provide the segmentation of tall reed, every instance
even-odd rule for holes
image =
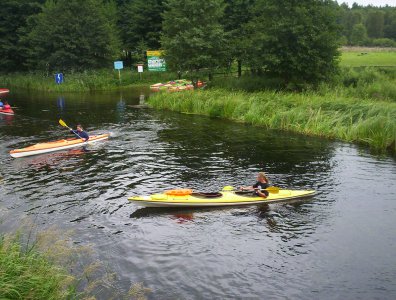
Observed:
[[[374,149],[382,151],[389,147],[393,147],[396,136],[396,103],[381,101],[362,100],[357,98],[338,96],[333,92],[319,94],[315,92],[293,93],[267,91],[252,93],[233,91],[228,91],[221,89],[211,89],[213,90],[176,93],[159,93],[148,99],[151,106],[158,109],[169,109],[174,111],[205,115],[244,122],[255,125],[312,135],[339,139],[350,142],[355,142],[367,144]]]
[[[74,290],[74,277],[68,274],[65,268],[62,268],[54,264],[47,258],[34,249],[24,249],[17,238],[4,237],[0,239],[0,294],[2,299],[32,299],[65,299],[72,298],[77,295]]]
[[[146,295],[152,291],[141,283],[134,283],[127,293],[119,291],[114,285],[116,278],[114,273],[110,273],[108,268],[92,258],[92,249],[88,246],[73,245],[71,232],[66,232],[54,229],[41,230],[36,235],[32,230],[37,231],[36,225],[28,223],[26,227],[30,225],[30,229],[21,230],[14,234],[0,235],[0,299],[47,299],[51,300],[74,299],[95,299],[95,295],[100,296],[102,291],[112,299],[131,299],[147,300]]]

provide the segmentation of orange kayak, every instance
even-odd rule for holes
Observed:
[[[49,142],[44,143],[40,143],[24,148],[12,150],[10,151],[10,155],[15,158],[35,155],[58,151],[78,147],[84,146],[88,144],[91,144],[95,142],[104,140],[109,138],[109,134],[102,134],[100,135],[94,135],[90,136],[89,140],[85,142],[83,139],[72,138]]]

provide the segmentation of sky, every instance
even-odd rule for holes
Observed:
[[[337,2],[340,4],[344,2],[346,3],[351,7],[354,2],[359,3],[357,4],[362,5],[366,6],[370,4],[374,6],[383,6],[387,5],[392,6],[396,6],[396,0],[338,0]]]

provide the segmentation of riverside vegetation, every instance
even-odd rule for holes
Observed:
[[[149,102],[152,107],[159,109],[163,109],[229,119],[270,128],[291,131],[305,134],[339,139],[349,142],[356,142],[369,145],[373,150],[383,152],[387,150],[395,151],[396,127],[396,69],[382,69],[364,68],[360,70],[347,69],[337,78],[337,82],[322,84],[315,90],[306,90],[299,93],[273,90],[276,81],[265,82],[262,78],[252,77],[245,77],[238,79],[215,81],[210,90],[179,93],[159,93],[149,98]],[[266,90],[264,84],[272,88]]]
[[[90,247],[84,246],[73,246],[70,241],[71,233],[65,233],[55,229],[47,229],[32,239],[32,234],[25,235],[20,232],[13,235],[0,235],[0,299],[44,299],[48,300],[75,299],[95,299],[95,295],[104,291],[113,299],[130,299],[143,300],[147,299],[146,294],[151,291],[140,283],[132,285],[126,296],[121,294],[114,288],[115,275],[111,273],[99,262],[93,260]]]
[[[48,75],[41,72],[29,73],[15,73],[4,75],[0,75],[0,84],[10,88],[14,87],[40,91],[59,92],[85,92],[92,91],[109,90],[127,88],[133,86],[146,85],[153,82],[157,82],[173,80],[178,76],[174,73],[168,72],[164,73],[158,72],[151,73],[145,72],[140,75],[136,72],[128,70],[121,70],[121,81],[116,71],[102,69],[104,70],[91,70],[83,72],[74,72],[64,74],[64,83],[60,84],[55,84],[55,74]]]
[[[240,78],[231,76],[214,78],[207,91],[178,94],[157,94],[149,99],[152,107],[206,115],[241,121],[270,128],[340,139],[345,141],[363,143],[378,151],[395,150],[396,128],[396,71],[394,59],[396,52],[357,48],[352,51],[343,49],[340,72],[328,82],[322,83],[315,87],[304,86],[302,93],[285,89],[276,78],[267,78],[263,76],[254,76],[246,74]],[[65,85],[55,85],[51,76],[15,74],[7,76],[0,76],[0,82],[7,82],[11,85],[35,90],[78,91],[103,90],[164,81],[176,78],[176,73],[143,73],[141,80],[139,74],[124,70],[120,84],[117,72],[102,70],[67,75]],[[346,67],[350,65],[365,65],[370,62],[373,55],[382,58],[383,67]]]
[[[120,89],[141,85],[145,85],[173,80],[178,77],[176,72],[144,72],[140,74],[136,72],[127,69],[121,70],[121,80],[119,80],[117,71],[106,69],[100,70],[89,70],[82,72],[68,72],[64,74],[64,83],[60,84],[55,84],[54,74],[50,74],[37,71],[29,73],[22,72],[3,74],[0,73],[0,85],[10,88],[21,88],[40,91],[61,92],[81,92]],[[341,73],[341,80],[352,83],[355,86],[360,79],[359,89],[365,96],[365,91],[360,90],[365,86],[368,81],[371,87],[369,92],[374,93],[379,89],[383,92],[389,91],[390,93],[396,89],[394,82],[390,82],[389,79],[395,79],[391,77],[388,79],[383,77],[380,73],[392,73],[393,68],[396,68],[396,48],[382,48],[342,47],[341,52],[340,67],[342,68]],[[267,80],[262,77],[244,77],[238,80],[233,77],[229,77],[225,80],[215,76],[216,85],[221,84],[224,88],[241,89],[249,91],[272,87],[279,88],[279,81],[275,80]],[[387,67],[391,67],[390,70],[365,68],[366,66]],[[189,78],[190,74],[187,72],[182,74],[183,77]],[[228,73],[224,68],[221,72]],[[197,74],[204,76],[207,73]],[[235,72],[235,67],[230,69]],[[250,70],[245,70],[246,74]]]

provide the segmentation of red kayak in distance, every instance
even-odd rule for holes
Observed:
[[[0,114],[9,115],[14,115],[14,111],[10,108],[8,109],[0,109]]]
[[[1,88],[0,89],[0,97],[5,96],[9,93],[9,89]]]

